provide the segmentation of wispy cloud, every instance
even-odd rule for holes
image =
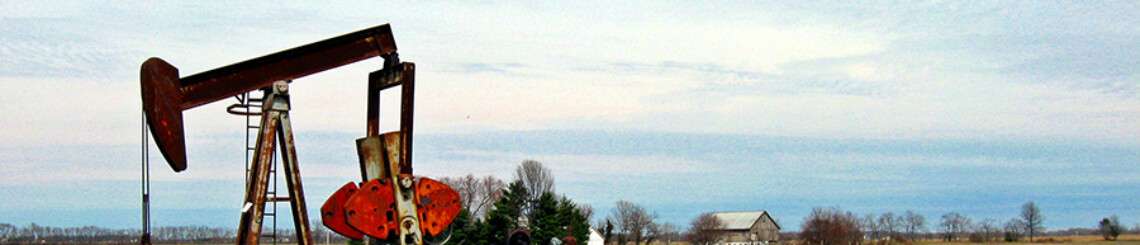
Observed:
[[[130,58],[135,50],[127,48],[113,41],[100,39],[98,34],[86,30],[69,28],[73,20],[57,18],[9,18],[0,23],[0,32],[8,34],[0,36],[0,56],[5,57],[0,63],[0,77],[43,78],[57,78],[62,77],[71,78],[100,79],[131,74],[132,72],[118,69],[118,64],[131,63]]]
[[[463,63],[461,64],[455,64],[451,72],[466,73],[480,73],[484,72],[497,73],[508,73],[514,70],[521,68],[525,68],[525,65],[518,63]]]

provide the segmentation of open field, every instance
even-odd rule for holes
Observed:
[[[1052,236],[1036,238],[1034,243],[1030,243],[1027,241],[1012,243],[999,242],[994,244],[1024,245],[1033,244],[1099,244],[1103,245],[1114,244],[1121,244],[1140,245],[1140,235],[1132,234],[1120,235],[1117,241],[1104,241],[1101,236],[1093,235],[1071,236]],[[971,244],[973,243],[961,242],[948,242],[929,240],[922,240],[924,241],[919,241],[915,244],[930,245],[956,245]]]
[[[1043,237],[1039,240],[1035,238],[1035,242],[1031,243],[1024,241],[1012,243],[1001,242],[991,243],[950,242],[946,242],[934,240],[921,240],[912,244],[923,245],[961,245],[984,244],[1017,245],[1045,245],[1054,244],[1077,245],[1140,245],[1140,235],[1132,234],[1121,235],[1117,241],[1105,241],[1099,236],[1092,235],[1072,236],[1053,236]],[[689,245],[685,242],[673,242],[669,245]],[[665,242],[654,241],[652,245],[665,245]],[[787,241],[782,244],[798,244],[798,241]],[[189,243],[155,243],[158,244],[191,244]],[[316,241],[316,244],[327,244],[322,241]],[[283,245],[292,243],[277,243]],[[344,244],[334,242],[333,244]],[[193,243],[196,244],[204,244],[202,243]]]

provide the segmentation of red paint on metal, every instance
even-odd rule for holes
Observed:
[[[380,239],[387,239],[390,233],[395,234],[399,229],[396,215],[395,204],[395,198],[393,187],[390,182],[373,179],[361,186],[360,190],[350,197],[346,203],[345,207],[347,220],[349,225],[369,236]]]
[[[459,213],[461,209],[460,198],[459,193],[444,183],[428,178],[420,178],[415,187],[417,210],[417,214],[420,218],[420,226],[422,231],[426,234],[435,236],[445,231]]]
[[[331,230],[335,232],[351,239],[358,240],[363,239],[364,234],[349,225],[347,219],[345,206],[351,196],[359,190],[355,183],[349,182],[344,185],[331,195],[321,207],[322,223]]]

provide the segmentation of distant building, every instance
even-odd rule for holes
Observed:
[[[765,211],[749,211],[717,212],[712,214],[719,219],[724,226],[719,233],[721,238],[716,244],[737,245],[768,244],[778,242],[780,227],[772,217]]]
[[[602,235],[596,230],[590,227],[589,232],[588,239],[586,243],[588,245],[604,245],[605,241]]]

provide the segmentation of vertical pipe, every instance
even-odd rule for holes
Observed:
[[[142,148],[140,153],[141,157],[141,171],[140,175],[141,187],[141,197],[142,205],[141,209],[142,213],[142,230],[140,240],[140,244],[147,245],[151,244],[149,227],[150,229],[149,190],[149,147],[148,130],[145,117],[145,110],[143,110],[141,120],[141,142]]]

